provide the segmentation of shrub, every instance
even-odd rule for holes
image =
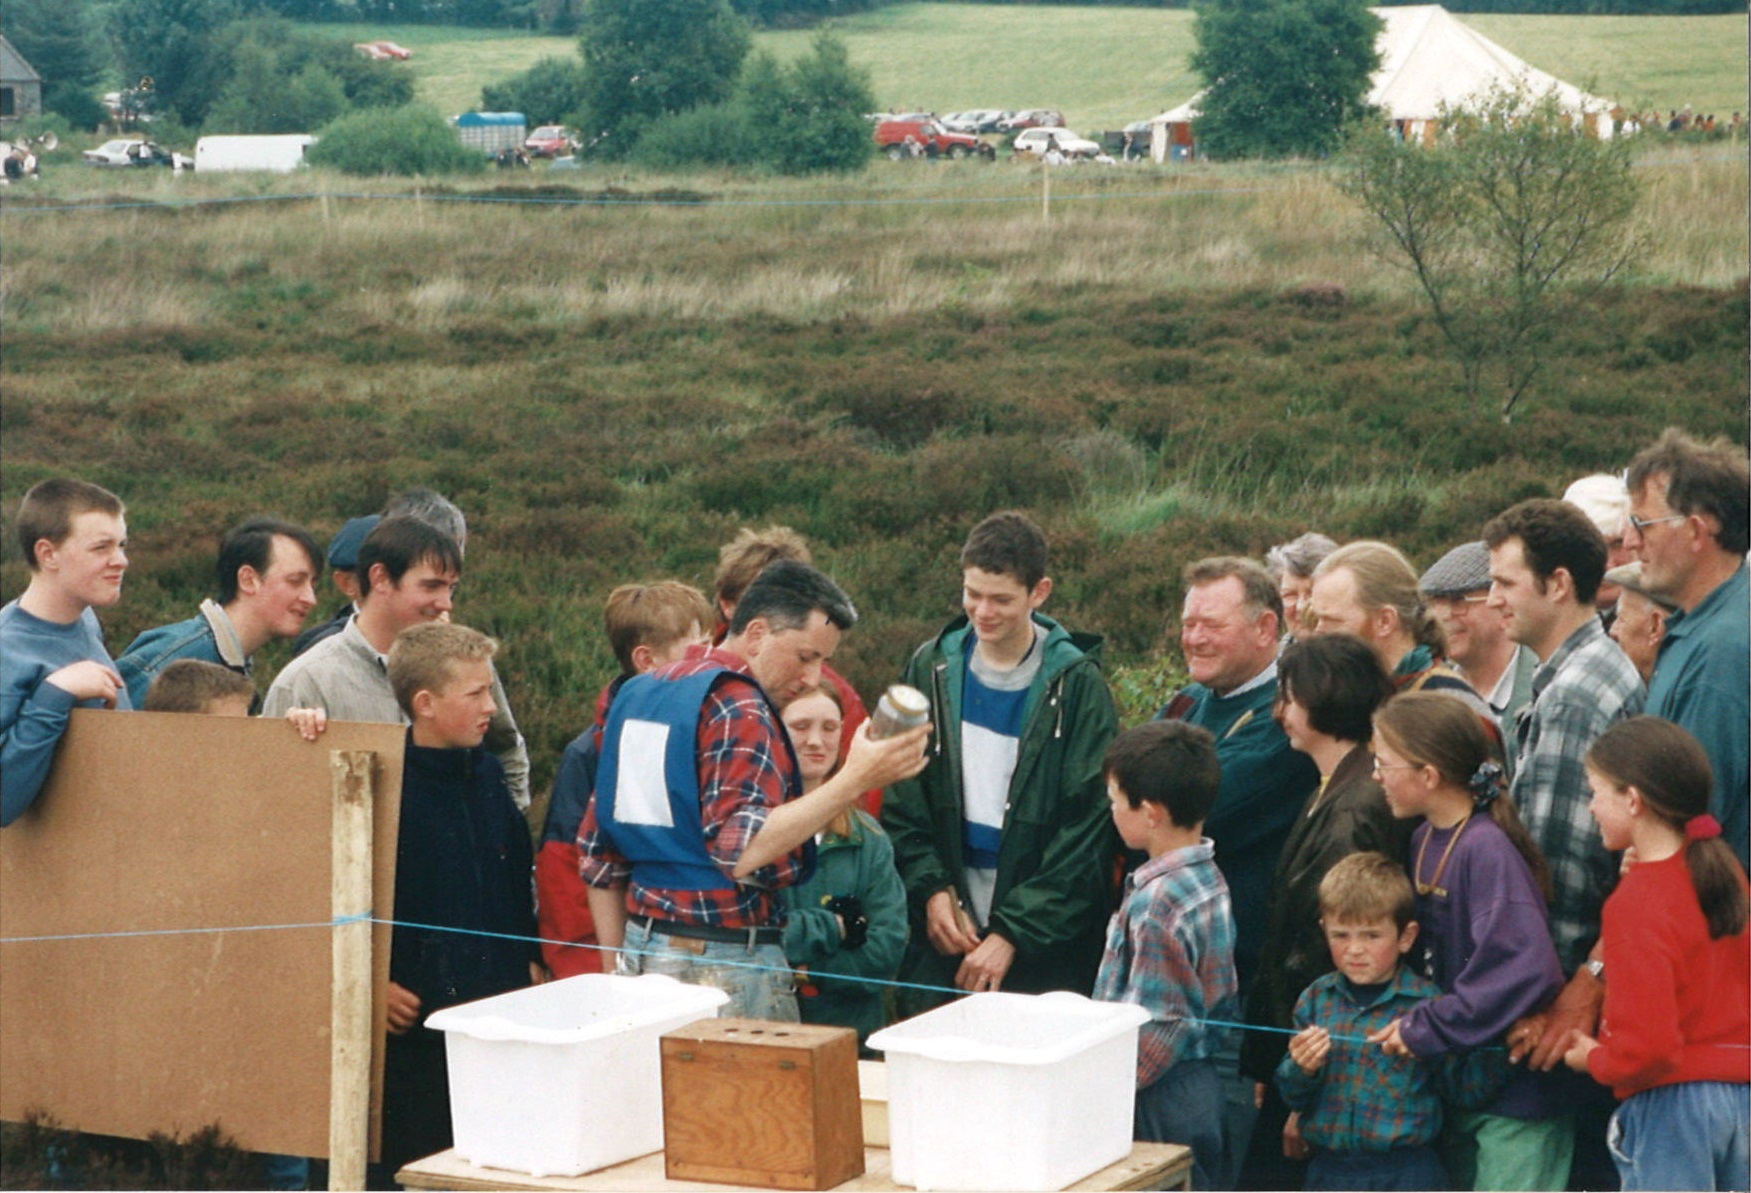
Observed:
[[[658,119],[646,129],[639,140],[633,156],[641,164],[660,169],[671,169],[696,166],[752,165],[760,160],[759,131],[740,104],[733,102],[699,107]]]
[[[391,174],[412,176],[485,170],[485,156],[461,145],[454,131],[435,110],[419,104],[402,108],[359,112],[341,118],[326,128],[307,156],[312,165],[332,167],[348,174],[365,175]]]
[[[542,59],[528,69],[501,82],[487,85],[482,91],[482,109],[486,111],[515,111],[524,113],[530,126],[564,122],[574,119],[584,106],[585,87],[582,61],[574,58],[550,57]]]
[[[861,114],[877,107],[867,71],[852,64],[843,42],[824,32],[816,37],[811,53],[786,68],[759,58],[744,79],[744,95],[749,117],[770,131],[762,141],[767,159],[780,173],[793,175],[821,172],[850,172],[862,168],[873,156],[874,144]]]

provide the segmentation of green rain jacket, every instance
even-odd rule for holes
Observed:
[[[892,845],[878,824],[863,811],[853,809],[850,837],[825,836],[819,841],[816,870],[807,881],[787,889],[788,917],[782,936],[788,964],[808,968],[809,978],[797,1002],[804,1022],[855,1028],[860,1044],[885,1025],[884,994],[901,961],[907,938],[906,898],[894,866]],[[845,894],[859,899],[868,921],[868,937],[858,949],[843,949],[836,918],[822,903]]]
[[[1016,945],[1016,959],[1001,988],[1028,994],[1063,988],[1088,995],[1100,963],[1106,924],[1114,905],[1118,837],[1113,827],[1100,764],[1117,728],[1117,711],[1098,665],[1099,636],[1072,634],[1037,612],[1033,620],[1047,629],[1042,666],[1027,697],[1022,736],[1005,812],[989,927]],[[940,956],[928,941],[925,907],[935,893],[950,888],[964,904],[969,898],[962,853],[961,703],[966,662],[975,640],[966,617],[961,615],[915,653],[902,678],[932,699],[931,763],[919,776],[888,789],[881,819],[893,842],[896,864],[906,889],[911,935],[900,980],[933,987],[951,987],[960,959]],[[913,1014],[946,1001],[949,995],[901,988],[897,997],[903,1014]]]

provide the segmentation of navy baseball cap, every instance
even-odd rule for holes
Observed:
[[[350,571],[357,570],[359,549],[365,539],[380,521],[380,515],[373,514],[351,519],[335,534],[328,547],[327,560],[329,568]]]

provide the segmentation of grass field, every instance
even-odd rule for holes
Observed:
[[[1192,13],[1182,9],[904,4],[834,21],[831,27],[847,42],[854,60],[870,70],[879,103],[895,110],[951,111],[971,107],[1057,106],[1078,129],[1109,129],[1155,114],[1188,98],[1200,85],[1185,64],[1193,46]],[[1746,17],[1738,16],[1670,17],[1561,17],[1478,14],[1460,18],[1526,60],[1553,74],[1634,107],[1679,108],[1726,115],[1747,105]],[[576,54],[576,40],[425,26],[316,26],[350,40],[390,36],[414,49],[420,96],[448,115],[478,107],[481,86],[525,68],[543,57]],[[812,34],[805,32],[758,33],[756,43],[782,56],[803,52]]]

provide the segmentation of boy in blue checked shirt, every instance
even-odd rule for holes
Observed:
[[[1152,1012],[1139,1037],[1134,1137],[1144,1141],[1181,1143],[1193,1148],[1192,1188],[1211,1189],[1228,1145],[1221,1132],[1223,1094],[1213,1058],[1229,1033],[1207,1021],[1231,1021],[1239,1017],[1238,984],[1234,963],[1234,923],[1228,888],[1213,860],[1213,843],[1202,836],[1202,825],[1216,799],[1221,776],[1210,732],[1181,721],[1155,721],[1123,733],[1109,746],[1103,765],[1113,821],[1126,846],[1146,851],[1149,859],[1128,877],[1122,903],[1111,919],[1094,993],[1096,999],[1136,1003]]]
[[[1481,1104],[1493,1095],[1494,1064],[1480,1053],[1455,1053],[1427,1060],[1390,1056],[1364,1037],[1390,1024],[1412,1006],[1441,994],[1436,985],[1399,963],[1417,938],[1412,887],[1402,866],[1377,852],[1362,852],[1341,859],[1319,884],[1321,921],[1336,970],[1314,981],[1297,1001],[1293,1021],[1300,1026],[1275,1074],[1287,1105],[1299,1115],[1300,1135],[1313,1152],[1303,1187],[1308,1190],[1414,1190],[1447,1188],[1446,1174],[1433,1145],[1442,1130],[1444,1096],[1461,1107]]]

